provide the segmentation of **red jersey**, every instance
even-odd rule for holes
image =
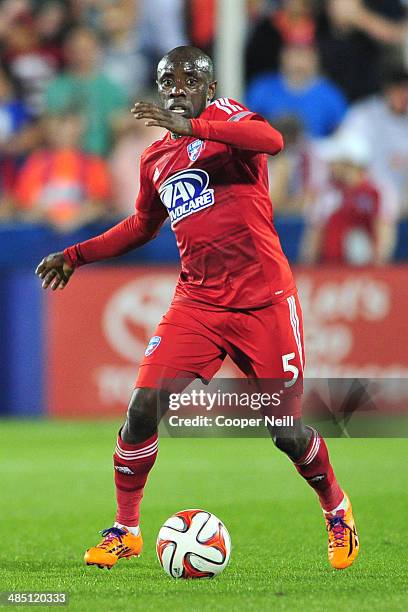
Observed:
[[[348,261],[347,250],[347,241],[352,232],[359,231],[366,235],[373,246],[375,242],[375,225],[380,213],[380,196],[377,188],[366,179],[358,185],[350,188],[339,188],[331,193],[337,195],[337,199],[333,196],[334,209],[325,211],[326,220],[323,224],[323,239],[321,249],[321,262],[326,263],[344,263]]]
[[[140,168],[140,192],[136,202],[136,214],[122,223],[122,237],[115,228],[101,236],[106,236],[99,249],[95,243],[100,237],[67,249],[65,253],[71,263],[78,265],[104,257],[118,254],[145,242],[155,235],[168,216],[177,241],[181,259],[181,272],[175,294],[175,301],[200,303],[227,308],[243,309],[256,308],[279,302],[294,291],[294,281],[273,223],[273,213],[269,193],[266,155],[262,151],[273,154],[282,149],[281,136],[262,118],[229,98],[220,98],[208,106],[198,119],[191,120],[193,136],[173,138],[170,133],[148,147],[142,156]],[[123,232],[134,235],[135,241],[126,242]],[[113,233],[118,239],[116,247],[109,248]]]

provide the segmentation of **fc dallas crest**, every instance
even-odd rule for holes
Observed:
[[[187,146],[187,152],[190,160],[193,162],[198,158],[202,150],[203,146],[203,141],[198,139],[194,141]]]

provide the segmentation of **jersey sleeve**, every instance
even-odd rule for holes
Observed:
[[[64,257],[69,264],[75,267],[94,262],[119,256],[152,240],[158,233],[167,216],[167,211],[161,202],[150,176],[149,170],[142,155],[140,166],[140,190],[135,205],[135,213],[107,231],[100,235],[72,246],[64,250]]]
[[[214,101],[198,119],[191,119],[193,136],[203,139],[223,143],[239,149],[272,155],[279,153],[283,148],[283,136],[261,116],[252,112],[242,105],[228,98],[221,98]]]
[[[145,227],[154,228],[155,232],[158,225],[159,229],[167,217],[167,210],[163,204],[154,185],[153,178],[154,167],[151,166],[145,152],[141,157],[140,166],[140,187],[138,196],[135,203],[135,213],[142,222]]]
[[[254,117],[256,117],[260,120],[264,120],[262,116],[249,110],[246,106],[230,98],[217,98],[205,109],[200,118],[204,118],[209,120],[230,121],[236,121],[249,120]]]

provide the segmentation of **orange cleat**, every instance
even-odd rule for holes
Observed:
[[[87,550],[84,556],[84,559],[87,565],[96,565],[100,568],[105,568],[110,569],[119,559],[124,558],[128,559],[134,556],[139,556],[142,551],[143,546],[143,542],[141,534],[136,536],[124,528],[119,528],[113,527],[101,531],[103,538],[102,542],[96,546]]]
[[[328,555],[329,561],[333,568],[338,569],[344,569],[348,567],[353,563],[357,556],[359,551],[359,541],[352,512],[352,507],[349,498],[345,494],[346,502],[346,509],[338,510],[334,516],[330,513],[325,513],[325,517],[328,534]]]

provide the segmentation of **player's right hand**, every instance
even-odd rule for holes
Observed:
[[[66,263],[62,252],[51,254],[44,258],[37,267],[35,273],[42,281],[42,288],[47,289],[51,284],[51,289],[55,290],[58,288],[63,289],[67,284],[75,269],[75,268]]]

